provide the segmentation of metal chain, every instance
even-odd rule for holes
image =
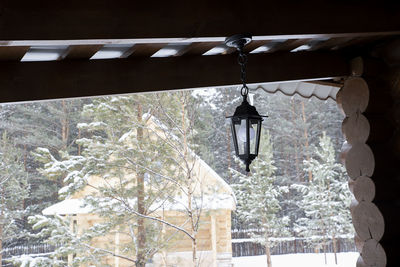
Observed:
[[[243,52],[242,48],[239,48],[238,62],[241,68],[241,79],[242,83],[241,94],[243,97],[247,98],[248,92],[249,90],[246,84],[246,69],[247,59],[248,61],[247,55]]]

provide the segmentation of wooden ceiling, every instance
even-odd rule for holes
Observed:
[[[356,2],[323,1],[292,2],[280,1],[266,5],[265,1],[252,1],[242,5],[234,5],[229,1],[203,1],[201,5],[169,1],[158,3],[119,0],[109,1],[99,1],[95,0],[59,2],[44,0],[39,3],[5,0],[0,2],[0,102],[9,102],[155,91],[215,86],[234,85],[239,83],[239,71],[234,50],[225,46],[223,40],[233,34],[248,32],[253,34],[253,40],[245,49],[249,54],[248,83],[261,83],[300,80],[319,80],[350,75],[349,60],[377,45],[383,44],[400,36],[400,4],[386,4],[365,0],[361,6]]]

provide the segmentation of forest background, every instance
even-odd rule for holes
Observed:
[[[273,225],[261,225],[256,223],[259,218],[249,215],[255,207],[250,203],[244,203],[238,195],[238,211],[233,215],[232,228],[237,230],[257,227],[274,229],[274,236],[321,236],[315,229],[320,229],[318,223],[324,220],[313,220],[307,209],[310,203],[321,202],[318,196],[327,192],[333,185],[344,194],[341,200],[330,199],[334,205],[324,206],[311,206],[313,210],[319,209],[326,210],[325,219],[335,214],[344,220],[328,222],[340,225],[340,229],[335,230],[337,235],[344,234],[352,235],[351,222],[348,208],[350,197],[347,187],[347,179],[339,162],[339,152],[344,140],[341,131],[341,123],[343,116],[339,111],[335,101],[329,99],[324,101],[314,98],[306,99],[299,96],[289,97],[279,93],[269,94],[261,90],[252,92],[251,99],[256,105],[260,114],[269,116],[263,124],[263,134],[267,146],[261,154],[260,164],[254,164],[254,179],[268,177],[269,184],[255,190],[268,190],[271,186],[279,192],[271,199],[263,199],[269,203],[278,203],[275,209],[266,212],[273,215],[275,220],[279,221],[284,218],[285,223],[279,226]],[[107,101],[107,97],[95,98],[61,100],[5,105],[0,106],[1,155],[3,163],[12,162],[0,169],[0,180],[2,207],[0,215],[1,241],[0,251],[4,248],[37,243],[41,241],[32,237],[32,225],[27,221],[30,216],[41,214],[43,209],[59,201],[59,191],[64,185],[63,179],[50,179],[39,171],[43,166],[34,153],[39,148],[44,148],[57,158],[63,153],[80,156],[84,148],[76,140],[91,137],[92,133],[76,126],[83,123],[90,123],[90,119],[83,112],[84,108],[96,101]],[[228,183],[241,192],[247,192],[255,189],[245,183],[246,177],[241,163],[235,159],[229,123],[224,117],[232,114],[241,101],[241,97],[237,88],[214,89],[186,91],[188,96],[186,109],[190,111],[193,128],[193,137],[190,141],[190,147]],[[159,110],[159,100],[162,93],[163,105],[167,110],[179,110],[179,104],[176,100],[179,92],[168,92],[125,96],[132,99],[132,105],[140,105],[144,113],[151,111],[157,117]],[[331,183],[326,185],[312,186],[325,177],[327,173],[321,173],[321,166],[327,167],[327,171],[335,169]],[[10,175],[15,178],[12,183],[7,179]],[[313,239],[318,243],[327,241]]]

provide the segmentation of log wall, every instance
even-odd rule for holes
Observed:
[[[370,102],[365,114],[370,124],[371,130],[367,143],[373,152],[375,159],[375,169],[371,178],[375,184],[376,190],[374,202],[381,212],[385,221],[385,232],[380,242],[385,250],[387,257],[387,266],[400,266],[400,258],[398,254],[400,251],[400,246],[399,242],[400,236],[400,196],[399,192],[400,184],[400,136],[399,132],[400,126],[400,83],[399,85],[400,73],[400,68],[390,67],[381,61],[370,59],[365,59],[365,71],[363,75],[369,86],[370,94]],[[370,248],[374,249],[375,243],[371,241],[365,249]]]
[[[400,259],[398,255],[400,248],[399,242],[400,234],[400,218],[399,211],[400,205],[398,189],[400,185],[400,136],[399,132],[400,120],[400,73],[399,68],[387,65],[381,60],[365,57],[363,61],[357,60],[358,66],[351,77],[347,79],[344,86],[338,93],[338,104],[346,116],[342,126],[347,142],[343,147],[343,151],[346,168],[350,178],[349,184],[354,196],[354,200],[351,206],[352,217],[356,233],[356,245],[361,254],[356,267],[377,266],[400,266]]]

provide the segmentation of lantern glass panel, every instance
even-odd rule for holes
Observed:
[[[245,131],[243,131],[243,126],[245,130],[245,126],[246,120],[244,119],[236,122],[235,121],[234,127],[235,125],[235,130],[237,138],[238,148],[238,154],[240,155],[244,155],[245,153],[245,146],[244,148],[245,140]]]
[[[257,155],[258,153],[259,143],[261,131],[261,120],[255,120],[255,119],[251,121],[252,128],[253,128],[255,133],[255,137],[251,142],[250,149],[250,153],[254,155]]]

